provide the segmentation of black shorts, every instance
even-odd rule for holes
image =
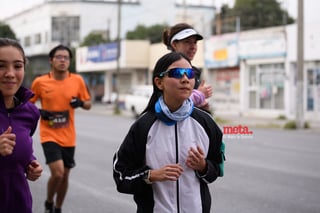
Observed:
[[[46,164],[48,164],[55,161],[60,160],[62,159],[66,168],[71,168],[75,167],[75,162],[74,157],[75,151],[75,147],[62,147],[59,145],[57,143],[48,141],[43,143],[42,144],[43,149],[46,160]]]

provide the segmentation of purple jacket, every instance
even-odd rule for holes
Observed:
[[[16,134],[16,143],[12,155],[4,156],[0,155],[0,208],[2,213],[11,213],[15,212],[24,213],[32,213],[32,198],[31,193],[26,175],[26,169],[30,162],[36,158],[33,154],[32,136],[35,132],[40,114],[38,108],[28,100],[34,95],[30,90],[20,86],[20,88],[15,95],[17,102],[16,106],[12,111],[8,112],[5,107],[3,97],[0,91],[0,135],[7,129],[9,125],[12,127],[12,133]]]
[[[194,89],[193,88],[192,94],[190,96],[191,100],[193,101],[195,106],[200,107],[204,105],[205,105],[205,100],[206,102],[205,96],[201,91]]]

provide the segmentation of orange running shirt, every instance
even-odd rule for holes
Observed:
[[[90,100],[90,95],[83,79],[79,74],[69,73],[68,77],[63,80],[55,80],[49,72],[48,74],[38,77],[32,83],[31,89],[36,95],[29,100],[34,103],[39,99],[41,103],[41,109],[49,111],[53,115],[53,119],[49,120],[44,120],[41,116],[40,123],[40,139],[41,143],[51,141],[56,142],[63,147],[76,147],[76,134],[75,127],[74,108],[71,107],[70,102],[73,97],[78,97],[81,101],[86,101]]]

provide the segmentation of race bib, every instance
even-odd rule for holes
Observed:
[[[68,127],[69,125],[69,111],[64,111],[60,112],[50,112],[50,116],[48,120],[47,120],[49,128],[61,128]]]

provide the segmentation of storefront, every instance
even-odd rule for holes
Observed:
[[[205,79],[208,84],[212,85],[213,89],[213,95],[210,99],[210,105],[213,111],[225,111],[237,113],[240,109],[240,81],[238,53],[238,33],[229,33],[231,34],[226,34],[212,37],[206,41],[205,46],[206,51],[205,54],[205,64],[208,71],[208,75],[207,79]]]
[[[209,82],[213,87],[214,95],[210,100],[214,110],[221,111],[225,111],[229,113],[240,113],[244,115],[269,116],[273,116],[285,115],[287,103],[286,94],[288,85],[286,69],[286,49],[285,28],[281,27],[262,29],[214,36],[206,41],[205,63],[208,70],[208,78]]]
[[[273,63],[269,64],[255,64],[247,65],[245,78],[247,79],[247,83],[245,86],[247,90],[246,96],[248,97],[247,104],[247,109],[259,109],[280,110],[284,110],[285,107],[284,102],[284,94],[285,74],[284,63]]]
[[[287,100],[286,95],[288,84],[286,69],[286,49],[285,28],[279,27],[263,30],[259,30],[241,33],[239,39],[240,76],[242,88],[241,89],[241,113],[247,115],[270,116],[274,117],[286,114]]]
[[[307,100],[306,109],[306,114],[307,118],[311,118],[316,119],[314,118],[320,119],[320,62],[315,62],[313,63],[307,63],[306,66],[306,102]]]
[[[305,23],[304,28],[304,38],[303,71],[303,97],[297,97],[297,72],[298,74],[297,65],[297,25],[291,25],[287,26],[288,50],[288,60],[290,72],[290,92],[289,96],[291,97],[290,113],[291,111],[294,119],[296,109],[298,105],[303,106],[303,116],[305,121],[312,120],[320,120],[320,44],[320,31],[317,27],[318,23],[314,22]]]

